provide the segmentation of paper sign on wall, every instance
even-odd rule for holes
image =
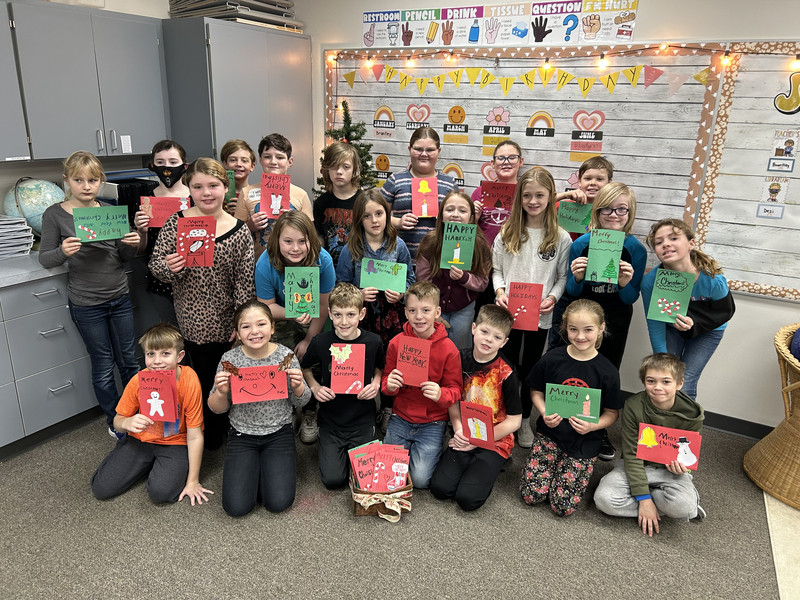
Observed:
[[[364,388],[365,372],[365,344],[333,343],[330,348],[331,358],[331,375],[330,386],[332,391],[337,394],[357,394]]]
[[[481,181],[480,187],[481,191],[481,200],[484,210],[496,208],[503,208],[510,211],[512,207],[516,186],[515,184],[511,184],[487,181]]]
[[[176,374],[175,370],[146,370],[138,372],[139,394],[139,412],[154,421],[175,422],[177,418],[177,407]]]
[[[288,376],[286,372],[281,370],[277,364],[270,366],[246,367],[238,368],[238,375],[230,375],[231,400],[233,404],[239,404],[288,398]]]
[[[451,267],[456,267],[462,270],[470,270],[472,266],[474,248],[477,232],[477,225],[473,224],[468,224],[445,222],[444,227],[440,265],[441,269],[448,269]]]
[[[405,292],[406,288],[407,272],[407,264],[363,258],[361,262],[360,281],[361,288],[373,287],[382,291],[390,290],[398,292]]]
[[[508,308],[514,319],[513,329],[532,331],[538,331],[540,307],[542,299],[543,285],[537,283],[511,282],[509,286],[508,295]]]
[[[461,401],[460,406],[461,422],[463,435],[469,438],[469,442],[476,446],[492,450],[495,449],[493,422],[493,413],[491,407],[471,402]]]
[[[200,216],[198,217],[179,217],[177,221],[177,238],[176,249],[177,253],[186,259],[186,267],[209,267],[213,265],[216,229],[216,220],[211,216]]]
[[[588,232],[591,216],[592,204],[581,204],[576,202],[563,201],[559,202],[558,219],[558,225],[569,232],[582,234]]]
[[[418,217],[436,217],[438,212],[438,178],[435,176],[425,178],[412,177],[412,213]]]
[[[618,283],[619,264],[625,239],[625,232],[607,229],[596,229],[591,231],[588,253],[588,259],[585,277],[586,282],[601,283]]]
[[[284,279],[285,307],[286,317],[294,318],[306,313],[315,318],[320,316],[319,292],[319,267],[286,267]]]
[[[650,302],[647,313],[647,319],[670,323],[674,323],[678,314],[686,316],[695,278],[694,274],[658,268],[655,279]]]
[[[409,336],[403,335],[399,337],[398,353],[396,367],[402,374],[404,385],[409,386],[418,387],[424,382],[429,381],[428,367],[429,366],[431,341]]]
[[[291,209],[290,200],[290,176],[287,174],[281,174],[263,173],[261,176],[261,210],[266,213],[269,219],[277,219],[281,213],[285,212]]]
[[[79,207],[73,209],[73,219],[75,230],[75,234],[83,243],[122,239],[130,230],[128,215],[128,206],[117,206]]]
[[[146,214],[149,218],[148,228],[161,228],[169,217],[175,213],[189,208],[189,202],[187,198],[171,197],[156,197],[140,196],[140,210]]]
[[[595,423],[599,420],[601,400],[601,390],[598,389],[547,383],[546,387],[545,400],[545,411],[547,415],[557,414],[566,420],[573,415],[584,421]]]
[[[639,436],[637,445],[636,458],[662,464],[667,464],[676,460],[691,470],[697,470],[702,436],[697,432],[654,425],[640,422],[639,429]]]

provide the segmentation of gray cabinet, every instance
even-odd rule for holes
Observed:
[[[0,106],[4,107],[0,113],[0,161],[17,159],[21,160],[29,158],[29,150],[21,99],[18,86],[14,84],[17,77],[10,28],[6,27],[0,27],[0,81],[4,82],[0,87]]]
[[[309,36],[259,27],[202,18],[163,20],[166,66],[169,83],[169,102],[172,137],[186,148],[191,160],[199,156],[218,156],[223,143],[232,138],[245,139],[256,152],[261,137],[272,132],[282,133],[292,142],[294,163],[289,172],[294,183],[309,191],[315,182],[320,159],[312,152],[313,130],[311,87],[311,45]],[[260,169],[257,165],[250,182],[255,184]]]
[[[167,136],[163,70],[159,43],[160,20],[42,3],[13,2],[10,6],[18,51],[19,69],[30,136],[32,158],[64,158],[77,149],[89,150],[101,157],[125,154],[148,154],[154,142]]]

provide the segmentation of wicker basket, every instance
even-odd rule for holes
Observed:
[[[351,471],[350,484],[354,516],[369,516],[376,515],[391,522],[398,522],[402,514],[411,510],[411,500],[413,493],[413,486],[409,475],[407,485],[392,492],[380,493],[374,493],[358,488]]]
[[[800,322],[779,329],[774,341],[778,356],[780,371],[782,392],[786,417],[775,429],[751,448],[744,456],[743,465],[745,471],[755,484],[774,497],[795,508],[800,509],[800,410],[795,410],[800,404],[800,362],[790,354],[789,347],[794,333],[800,326]]]

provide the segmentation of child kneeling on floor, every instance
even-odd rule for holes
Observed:
[[[684,382],[685,366],[676,356],[666,353],[658,353],[644,358],[639,373],[646,390],[627,398],[621,420],[622,460],[617,461],[614,470],[602,478],[593,498],[599,510],[611,516],[635,517],[644,534],[659,533],[659,523],[662,514],[671,518],[687,520],[705,516],[705,512],[699,505],[699,496],[688,469],[677,460],[665,465],[643,461],[636,457],[640,423],[699,432],[704,418],[703,408],[681,390]]]
[[[519,427],[523,416],[519,393],[519,382],[514,367],[498,352],[506,343],[514,321],[510,311],[499,306],[489,304],[482,306],[472,327],[473,347],[460,350],[464,384],[463,401],[489,406],[492,410],[494,450],[471,445],[467,432],[463,431],[460,406],[457,402],[448,409],[454,433],[431,479],[431,492],[438,499],[454,498],[463,510],[476,510],[485,503],[502,468],[514,447],[514,433]]]
[[[117,406],[113,424],[115,430],[124,434],[94,474],[91,484],[95,497],[102,500],[122,494],[143,477],[147,477],[146,489],[153,503],[173,503],[188,497],[192,505],[208,500],[207,494],[214,494],[199,483],[199,475],[204,444],[202,427],[203,423],[202,392],[198,377],[190,367],[178,365],[184,356],[184,339],[176,327],[167,323],[161,323],[149,329],[139,340],[144,352],[147,371],[174,370],[176,375],[177,420],[173,422],[156,422],[140,412],[139,389],[139,376],[130,379]]]

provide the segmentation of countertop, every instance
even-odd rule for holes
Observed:
[[[56,267],[48,269],[41,266],[38,260],[38,252],[31,252],[29,255],[1,260],[0,261],[0,288],[7,287],[18,284],[41,279],[68,272],[68,268],[66,264]]]

